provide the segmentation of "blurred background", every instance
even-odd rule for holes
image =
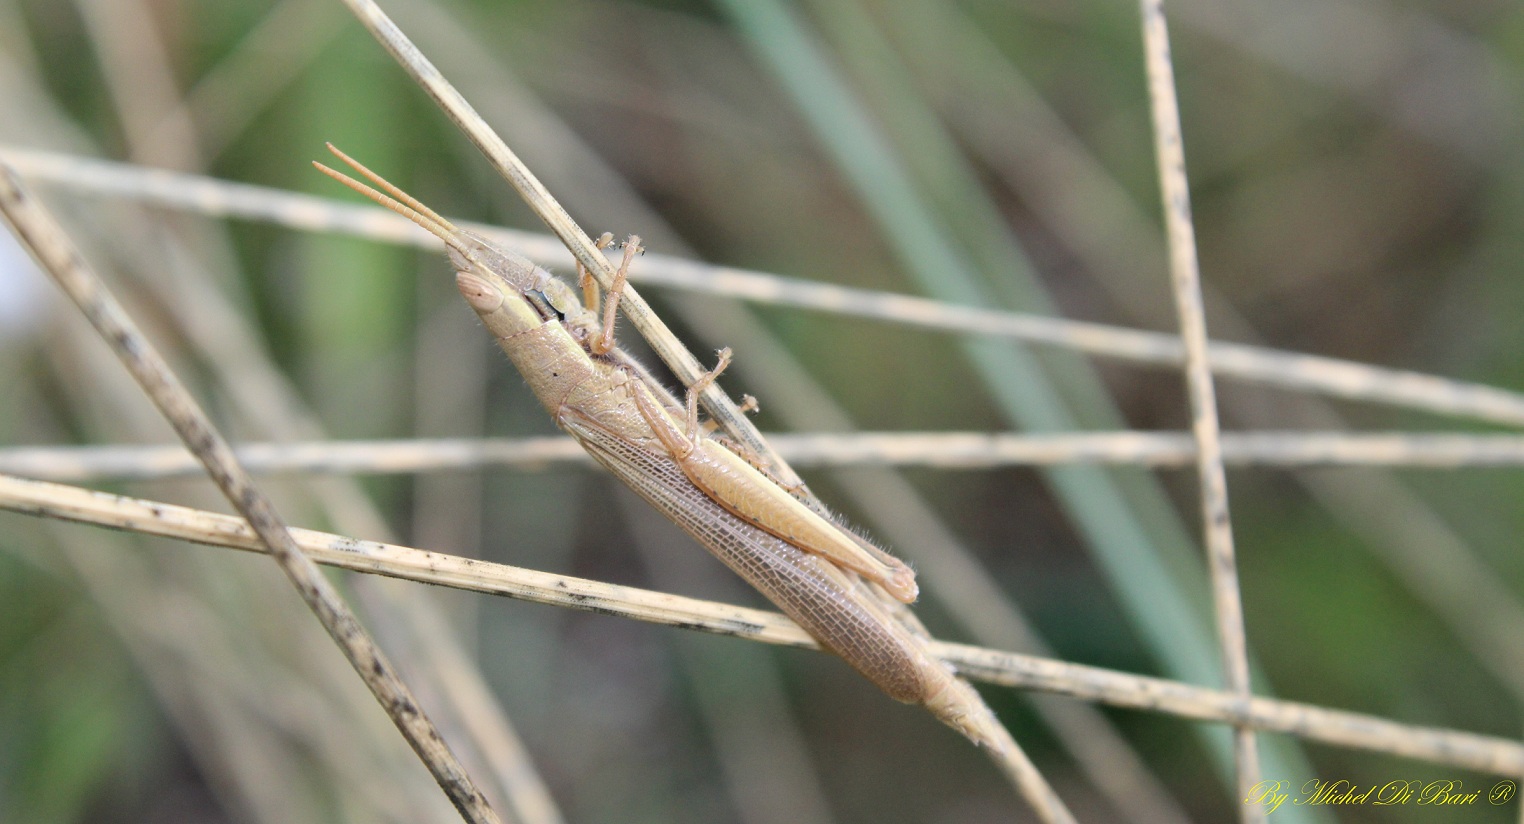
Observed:
[[[410,0],[385,6],[588,230],[642,234],[650,251],[840,284],[1162,331],[1173,330],[1136,7],[1126,2],[841,0],[613,3]],[[1493,0],[1184,0],[1168,3],[1212,336],[1524,389],[1524,139],[1524,6]],[[0,821],[275,822],[452,820],[453,813],[268,560],[0,512]],[[572,822],[974,822],[1030,819],[982,756],[923,712],[894,704],[833,658],[476,595],[338,576],[464,753],[498,798],[523,775],[509,754],[519,740],[563,819]],[[0,142],[354,200],[309,167],[328,139],[445,214],[539,231],[537,221],[336,0],[0,0]],[[214,416],[240,441],[550,434],[553,426],[456,296],[442,255],[138,205],[126,198],[37,184]],[[1517,737],[1524,689],[1524,510],[1517,470],[1238,470],[1228,474],[1257,692],[1419,723]],[[937,636],[1215,686],[1220,682],[1200,555],[1195,472],[1070,468],[806,473],[818,493],[921,570],[922,616]],[[733,346],[727,390],[759,396],[763,431],[1186,429],[1185,386],[1170,370],[652,288],[645,292],[697,353]],[[272,478],[269,483],[292,523],[534,568],[756,606],[761,599],[600,472],[563,467],[421,476]],[[987,688],[982,691],[1083,821],[1220,821],[1236,814],[1223,729]],[[167,443],[174,440],[108,354],[7,240],[0,242],[0,439],[5,445]],[[1221,381],[1225,428],[1484,431],[1486,425]],[[1263,735],[1267,779],[1456,780],[1480,790],[1491,776]],[[89,485],[222,511],[227,506],[199,479]],[[1276,821],[1435,821],[1433,810],[1413,807],[1278,810]],[[1517,811],[1481,802],[1448,820],[1512,821]]]

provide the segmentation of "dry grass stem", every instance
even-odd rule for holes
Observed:
[[[1197,452],[1193,437],[1186,433],[1127,431],[1049,434],[979,433],[975,432],[774,434],[768,436],[777,451],[796,466],[811,468],[910,467],[963,470],[1079,464],[1133,465],[1154,468],[1177,468],[1195,465]],[[463,438],[249,443],[234,448],[247,470],[258,473],[340,474],[408,474],[504,467],[538,468],[559,463],[591,464],[587,454],[569,438],[552,436],[523,438]],[[1379,467],[1441,469],[1524,466],[1524,436],[1432,433],[1228,432],[1220,436],[1222,461],[1233,466],[1290,469],[1321,467]],[[178,445],[111,445],[103,446],[41,446],[0,448],[0,471],[52,481],[146,480],[192,476],[202,471],[191,454]]]
[[[701,262],[652,252],[629,274],[632,281],[762,303],[995,338],[1010,338],[1124,361],[1179,368],[1185,360],[1179,336],[1104,324],[955,304],[932,299],[828,284]],[[303,231],[348,235],[433,249],[433,238],[399,216],[376,207],[356,205],[278,189],[27,148],[0,145],[0,154],[31,181],[212,215],[263,221]],[[1214,374],[1285,389],[1394,406],[1510,426],[1524,426],[1524,394],[1492,386],[1341,359],[1223,341],[1209,341],[1209,361]],[[499,241],[544,265],[566,264],[566,249],[558,240],[544,235],[466,221],[451,222]]]
[[[560,821],[533,766],[525,760],[516,732],[500,706],[477,700],[487,689],[455,634],[429,634],[424,628],[441,624],[437,605],[428,602],[428,593],[376,581],[356,593],[378,639],[398,663],[411,668],[410,684],[434,706],[434,718],[468,762],[474,753],[490,766],[472,766],[477,777],[497,783],[484,788],[509,816],[523,823]],[[124,262],[129,269],[154,273],[138,281],[174,321],[175,329],[210,369],[214,383],[224,390],[242,420],[254,422],[261,436],[284,440],[323,437],[323,428],[303,397],[268,356],[259,331],[239,309],[235,298],[200,266],[187,260],[195,254],[173,239],[168,245],[132,246]],[[353,479],[323,479],[303,485],[337,530],[384,538],[388,533],[383,515]],[[152,222],[132,219],[122,231],[130,237],[153,235]],[[392,764],[405,764],[414,757],[410,751],[385,748]],[[81,217],[98,220],[106,213],[94,208]],[[389,728],[369,732],[376,736],[395,735]],[[313,639],[327,651],[328,639]],[[190,475],[201,472],[192,459]]]
[[[348,7],[404,69],[464,133],[582,265],[593,275],[603,289],[611,289],[616,273],[594,242],[519,158],[393,22],[370,0],[343,0]],[[625,287],[620,305],[622,312],[659,357],[685,385],[693,385],[706,370],[633,288]],[[717,384],[711,384],[701,395],[706,411],[729,433],[765,459],[773,473],[788,484],[801,483],[797,475],[778,457],[753,425]]]
[[[422,710],[405,683],[316,565],[301,552],[270,500],[257,488],[226,442],[156,350],[80,256],[56,222],[29,193],[11,168],[0,162],[0,210],[18,238],[47,273],[74,302],[157,407],[280,566],[466,821],[494,824],[499,820]]]
[[[1252,692],[1242,601],[1225,472],[1222,459],[1216,394],[1208,359],[1206,326],[1179,111],[1162,0],[1140,0],[1146,66],[1160,188],[1167,231],[1172,288],[1185,352],[1184,367],[1195,442],[1203,528],[1220,650],[1228,689],[1247,700]],[[1238,798],[1245,802],[1253,797],[1262,772],[1255,736],[1248,726],[1237,726],[1234,736]],[[1240,803],[1240,817],[1245,822],[1263,821],[1268,814],[1261,804]]]
[[[1524,777],[1524,744],[1496,737],[1410,725],[1371,716],[1296,702],[1256,697],[1246,699],[1228,692],[1039,657],[933,640],[932,649],[967,677],[1012,687],[1039,690],[1122,707],[1159,712],[1188,719],[1240,724],[1328,743],[1507,776]],[[817,649],[815,641],[781,614],[325,533],[293,527],[292,538],[314,561],[339,568],[376,574],[791,647]],[[44,482],[0,475],[0,509],[260,553],[266,548],[241,518],[184,507]]]

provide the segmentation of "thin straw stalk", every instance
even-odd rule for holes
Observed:
[[[604,289],[612,288],[615,272],[589,235],[577,224],[549,191],[452,85],[375,3],[368,0],[343,0],[359,20],[480,151]],[[693,385],[706,370],[634,289],[625,286],[620,306],[624,315],[652,347],[657,355],[685,385]],[[777,457],[753,425],[717,384],[711,384],[701,395],[706,411],[728,432],[765,459],[778,477],[790,484],[802,483],[782,459]]]
[[[632,281],[771,304],[965,334],[1020,340],[1130,362],[1179,368],[1185,352],[1177,335],[836,285],[705,263],[652,252],[629,274]],[[356,205],[278,189],[13,146],[0,146],[0,154],[32,180],[210,215],[263,221],[303,231],[339,234],[432,248],[433,239],[404,219],[377,207]],[[1524,394],[1493,386],[1329,357],[1219,340],[1208,342],[1209,362],[1214,374],[1277,387],[1517,427],[1524,426]],[[453,219],[456,225],[499,241],[544,265],[566,264],[566,250],[559,241],[544,235]]]
[[[1411,725],[1371,716],[1296,702],[1258,697],[1244,698],[1228,692],[1051,659],[933,640],[930,648],[969,678],[1007,686],[1047,691],[1091,701],[1200,720],[1247,725],[1265,731],[1287,733],[1335,745],[1385,753],[1504,776],[1524,777],[1524,744],[1498,737]],[[292,538],[315,562],[349,570],[370,573],[792,647],[816,649],[816,642],[781,614],[292,527]],[[210,546],[259,552],[267,549],[241,518],[179,506],[0,474],[0,509],[179,539]]]
[[[1251,694],[1248,651],[1225,471],[1222,460],[1216,395],[1208,360],[1206,326],[1179,111],[1162,0],[1140,0],[1146,65],[1161,196],[1167,230],[1170,278],[1185,352],[1184,368],[1195,443],[1205,550],[1211,582],[1218,639],[1228,689],[1246,700]],[[1246,726],[1237,726],[1234,737],[1238,799],[1249,800],[1260,780],[1260,760],[1253,732]],[[1267,815],[1262,804],[1239,803],[1240,817],[1245,822],[1263,821]]]
[[[499,819],[426,716],[405,683],[316,565],[302,553],[271,502],[255,485],[226,442],[149,341],[71,245],[62,229],[21,184],[14,170],[0,162],[0,210],[23,245],[79,308],[164,416],[285,573],[466,821],[495,824]]]
[[[1084,463],[1176,468],[1194,465],[1197,452],[1189,433],[1123,431],[1039,434],[948,432],[769,434],[778,452],[797,466],[814,468],[911,467],[963,470]],[[589,457],[571,439],[562,437],[460,438],[245,443],[234,450],[250,472],[318,474],[402,474],[443,472],[494,467],[516,467],[532,470],[559,463],[591,464]],[[1524,466],[1524,436],[1431,433],[1257,432],[1225,432],[1220,437],[1222,461],[1233,466],[1284,469],[1319,467],[1385,467],[1451,470],[1466,468]],[[0,471],[54,481],[142,480],[184,477],[201,472],[193,457],[178,445],[114,445],[106,446],[40,446],[0,448]]]

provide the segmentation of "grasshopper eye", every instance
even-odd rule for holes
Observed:
[[[501,291],[484,279],[465,271],[458,271],[456,278],[457,287],[466,301],[477,311],[482,313],[491,312],[500,307],[504,301],[504,297]]]

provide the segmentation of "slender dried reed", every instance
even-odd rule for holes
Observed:
[[[968,335],[1017,340],[1119,361],[1176,368],[1184,363],[1184,350],[1177,335],[804,280],[771,273],[717,265],[651,251],[629,277],[634,282],[736,299]],[[263,222],[307,232],[352,236],[432,248],[433,238],[402,218],[383,209],[272,188],[47,151],[0,145],[0,154],[34,182],[189,211],[200,215],[232,217]],[[1524,425],[1524,394],[1501,387],[1319,355],[1220,340],[1208,341],[1208,360],[1214,374],[1266,386],[1510,426]],[[567,265],[569,256],[558,239],[545,235],[464,220],[451,220],[458,226],[494,239],[546,266]]]
[[[1220,436],[1216,394],[1208,357],[1206,324],[1179,113],[1167,27],[1162,0],[1140,0],[1156,156],[1167,231],[1171,280],[1185,354],[1184,370],[1190,403],[1205,546],[1211,580],[1219,645],[1228,689],[1246,701],[1252,692],[1242,600]],[[1237,726],[1234,733],[1238,797],[1246,801],[1252,797],[1262,775],[1255,735],[1248,726]],[[1248,824],[1265,820],[1266,807],[1245,802],[1239,806],[1241,819]]]
[[[1352,712],[1261,697],[1246,699],[1234,693],[1027,655],[934,640],[936,653],[968,677],[1016,688],[1041,690],[1111,705],[1301,736],[1313,740],[1506,776],[1524,777],[1524,745],[1507,739],[1459,731],[1420,727]],[[817,643],[782,614],[376,542],[296,528],[291,531],[299,547],[317,562],[353,571],[376,574],[783,646],[818,650]],[[268,551],[242,519],[185,507],[0,474],[0,509],[173,538],[210,546],[258,552]]]
[[[334,587],[297,545],[271,501],[255,484],[230,447],[162,357],[69,242],[63,230],[21,184],[14,170],[0,161],[0,209],[10,227],[42,267],[79,308],[103,341],[107,343],[233,506],[241,513],[254,534],[275,560],[466,821],[493,824],[500,821],[399,675]]]

